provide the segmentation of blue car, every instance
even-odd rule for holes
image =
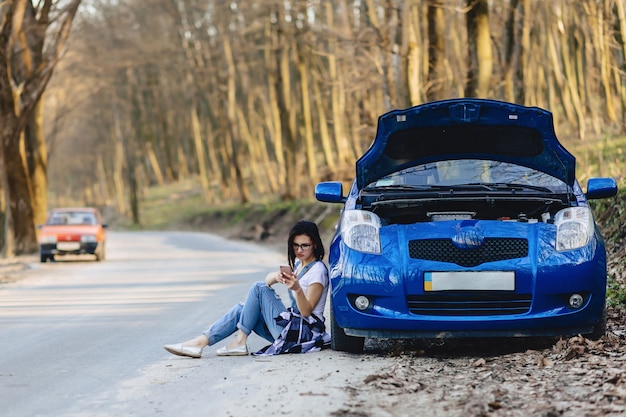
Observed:
[[[486,99],[452,99],[389,112],[379,117],[376,138],[356,164],[356,176],[345,196],[342,181],[317,183],[315,195],[319,201],[344,205],[329,251],[331,283],[331,313],[332,349],[361,353],[365,338],[534,337],[584,334],[593,339],[604,335],[606,323],[606,251],[587,200],[613,197],[618,191],[613,178],[590,178],[585,193],[575,176],[575,159],[556,138],[551,113],[543,109]]]

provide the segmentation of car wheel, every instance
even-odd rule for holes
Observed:
[[[331,333],[331,349],[337,351],[343,351],[353,353],[363,353],[364,345],[365,338],[361,337],[348,336],[341,327],[339,327],[334,317],[332,306],[331,305],[330,311]]]
[[[102,244],[99,251],[96,251],[95,256],[96,254],[96,261],[104,261],[105,259],[105,250],[104,243],[102,243]]]
[[[598,323],[594,326],[593,331],[592,333],[587,336],[591,340],[598,340],[603,337],[606,333],[607,311],[606,306],[605,306],[601,317]]]

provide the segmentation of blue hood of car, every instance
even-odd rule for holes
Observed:
[[[521,165],[547,173],[571,185],[575,183],[575,157],[562,146],[555,135],[552,114],[544,109],[485,99],[452,99],[428,103],[402,110],[394,110],[379,117],[376,136],[370,148],[356,163],[356,181],[359,189],[385,176],[402,169],[430,162],[458,159],[480,159],[497,160]]]

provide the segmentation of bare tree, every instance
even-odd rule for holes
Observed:
[[[7,220],[5,232],[14,236],[14,247],[5,246],[4,255],[31,252],[36,248],[35,219],[40,220],[46,209],[46,152],[41,125],[41,105],[40,101],[65,46],[73,20],[81,0],[59,1],[48,0],[39,2],[16,0],[1,2],[0,7],[0,124],[0,156],[3,160],[3,183],[7,188],[5,214]],[[23,145],[29,152],[29,159],[20,151]]]
[[[596,0],[535,2],[528,0],[338,0],[322,2],[315,0],[230,0],[122,0],[114,3],[93,0],[98,13],[85,13],[80,20],[71,54],[72,68],[83,68],[82,85],[90,95],[63,130],[68,141],[97,143],[101,160],[93,164],[121,174],[101,179],[105,169],[92,170],[94,184],[105,183],[114,203],[128,199],[131,184],[119,139],[136,141],[136,193],[140,199],[143,187],[195,176],[202,186],[206,201],[252,201],[269,196],[290,200],[310,196],[312,184],[322,178],[350,178],[357,157],[368,147],[375,132],[377,116],[390,109],[459,96],[481,96],[550,108],[560,129],[575,138],[624,129],[624,1]],[[131,81],[117,74],[132,68],[133,88],[122,85]],[[48,158],[57,182],[58,161]],[[83,186],[71,191],[83,199]],[[89,113],[102,116],[89,124]]]

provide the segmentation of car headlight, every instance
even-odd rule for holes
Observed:
[[[372,212],[359,210],[345,210],[341,220],[341,233],[342,241],[350,248],[357,251],[368,253],[381,253],[381,248],[379,230],[381,225],[380,218]]]
[[[56,235],[41,235],[39,241],[42,244],[46,244],[57,243],[57,239]]]
[[[587,207],[571,207],[562,210],[556,213],[554,222],[557,228],[556,243],[556,251],[562,251],[576,249],[584,246],[588,244],[594,232],[594,222],[591,210]]]
[[[81,238],[81,242],[86,243],[93,243],[97,242],[97,237],[94,235],[82,235]]]

